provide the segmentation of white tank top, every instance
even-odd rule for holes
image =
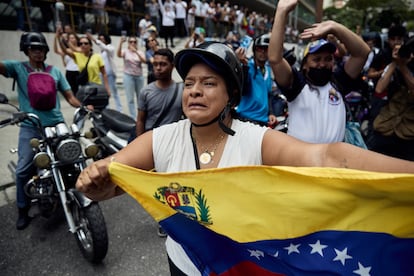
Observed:
[[[319,90],[309,88],[308,84],[305,85],[300,93],[293,101],[288,103],[289,119],[288,134],[301,140],[312,143],[330,143],[343,141],[345,133],[346,113],[345,106],[343,102],[342,95],[329,83],[324,86],[316,88]]]
[[[154,129],[153,134],[153,152],[155,168],[157,172],[167,172],[190,171],[196,170],[194,151],[190,133],[191,122],[186,119]],[[224,167],[248,165],[261,165],[262,161],[261,150],[263,137],[268,128],[237,120],[233,120],[231,127],[235,132],[235,136],[228,136],[222,156],[217,167]],[[187,275],[201,275],[197,268],[191,261],[180,244],[176,242],[168,236],[166,242],[166,249],[169,257],[177,267]]]
[[[65,69],[68,71],[79,71],[78,65],[76,63],[73,58],[72,59],[69,55],[65,55],[64,58],[64,60],[66,65]]]

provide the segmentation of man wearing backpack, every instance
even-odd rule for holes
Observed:
[[[0,74],[8,78],[14,78],[17,84],[19,107],[22,112],[28,112],[36,114],[41,120],[42,125],[49,126],[53,126],[64,121],[63,115],[61,111],[60,98],[56,95],[59,90],[68,103],[74,107],[79,107],[80,103],[74,95],[69,84],[63,74],[56,67],[45,64],[46,55],[49,50],[45,37],[41,33],[33,32],[23,33],[20,40],[20,51],[23,51],[30,59],[26,62],[11,60],[5,60],[0,62]],[[23,122],[20,129],[18,143],[18,162],[16,170],[16,185],[18,216],[16,227],[19,230],[25,229],[29,224],[31,219],[28,214],[30,208],[30,204],[29,200],[25,194],[23,188],[32,176],[35,169],[32,161],[34,154],[29,142],[34,137],[40,138],[37,130],[29,123]]]

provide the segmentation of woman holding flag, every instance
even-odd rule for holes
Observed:
[[[215,42],[206,42],[195,48],[184,49],[177,53],[175,60],[176,69],[184,81],[184,89],[182,99],[182,107],[187,119],[157,128],[138,137],[121,151],[106,159],[94,162],[81,173],[76,184],[77,188],[93,200],[105,200],[124,193],[122,189],[114,183],[108,170],[112,160],[126,165],[148,171],[153,169],[157,172],[179,172],[239,166],[261,165],[303,167],[324,167],[347,168],[378,172],[414,173],[414,163],[385,156],[344,143],[322,144],[311,144],[298,140],[283,133],[234,118],[234,109],[240,101],[243,82],[243,75],[239,60],[231,48],[223,44]],[[207,264],[197,261],[199,256],[169,236],[166,242],[167,253],[169,258],[171,275],[221,275],[224,271],[218,271]],[[291,270],[283,268],[285,272]]]

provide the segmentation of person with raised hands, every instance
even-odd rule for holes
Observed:
[[[277,85],[288,100],[289,120],[288,134],[304,141],[315,143],[329,143],[343,141],[345,136],[346,118],[346,111],[343,96],[359,85],[358,78],[361,73],[370,49],[361,37],[341,24],[331,20],[313,24],[300,35],[301,39],[310,40],[304,51],[303,59],[299,71],[294,68],[283,57],[284,50],[283,45],[285,39],[284,28],[287,22],[289,14],[298,4],[299,0],[280,0],[277,5],[268,54],[268,58],[274,74]],[[349,56],[345,63],[335,66],[334,54],[337,47],[326,39],[329,34],[334,35],[346,48]]]

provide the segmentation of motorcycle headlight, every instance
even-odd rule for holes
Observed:
[[[39,168],[44,169],[48,168],[50,166],[51,160],[49,156],[46,152],[40,152],[36,154],[33,159],[34,165]]]
[[[38,148],[40,144],[40,142],[38,138],[33,138],[30,140],[30,144],[32,148]]]
[[[88,139],[84,138],[85,137],[80,137],[79,140],[80,142],[83,146],[85,155],[89,158],[92,158],[96,156],[99,152],[99,147],[94,143]]]
[[[79,142],[73,139],[68,139],[61,141],[57,147],[56,151],[56,155],[60,161],[65,162],[70,162],[74,161],[80,157],[82,151],[81,146]]]

